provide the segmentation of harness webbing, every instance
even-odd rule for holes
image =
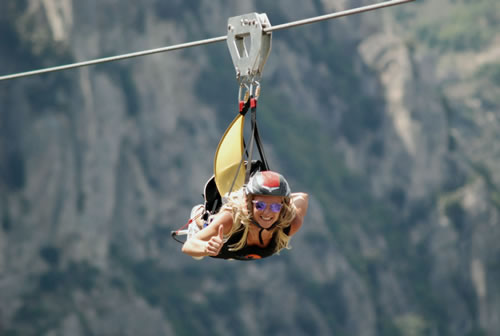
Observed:
[[[240,169],[243,164],[246,155],[247,160],[247,164],[245,176],[245,184],[248,183],[250,176],[252,167],[253,146],[255,141],[257,147],[262,164],[262,170],[269,170],[269,166],[264,152],[264,148],[261,140],[260,135],[258,128],[256,119],[257,103],[257,99],[252,96],[251,95],[246,102],[240,101],[239,106],[240,112],[244,117],[250,108],[251,115],[251,132],[249,148],[243,138],[244,154],[241,159],[230,189],[229,193],[231,193],[233,189],[235,183]]]
[[[245,178],[245,185],[249,181],[251,170],[251,165],[253,153],[253,145],[255,140],[255,144],[256,143],[260,158],[263,165],[263,170],[269,170],[269,166],[264,152],[264,148],[260,136],[256,119],[257,107],[257,100],[252,95],[249,100],[251,109],[251,132],[250,145],[249,152],[246,152],[247,158],[248,165],[247,163]],[[246,151],[246,145],[244,150]]]

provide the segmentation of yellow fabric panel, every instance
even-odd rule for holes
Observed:
[[[243,186],[245,178],[245,167],[243,164],[238,170],[243,154],[244,147],[243,144],[243,130],[245,117],[239,114],[232,122],[225,132],[219,143],[214,160],[214,167],[215,181],[220,194],[223,196],[230,191],[235,191]],[[237,172],[238,174],[232,190],[230,189]]]

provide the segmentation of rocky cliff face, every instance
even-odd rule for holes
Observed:
[[[494,0],[468,1],[424,1],[274,33],[272,52],[265,69],[258,115],[272,168],[284,172],[295,190],[304,190],[312,196],[306,225],[292,242],[292,250],[258,263],[195,261],[180,252],[180,246],[170,239],[170,231],[183,225],[191,206],[200,201],[203,184],[212,173],[212,158],[220,135],[235,114],[237,87],[227,46],[219,44],[0,83],[0,333],[8,335],[179,335],[185,334],[344,335],[493,335],[500,329],[499,252],[500,176],[498,172],[500,83],[499,6]],[[224,35],[227,17],[254,11],[267,13],[273,25],[366,4],[368,1],[295,3],[252,1],[230,3],[206,0],[195,5],[176,1],[121,2],[9,0],[0,16],[0,73],[5,74]]]

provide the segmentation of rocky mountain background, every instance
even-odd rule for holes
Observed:
[[[499,0],[422,0],[416,2],[273,33],[272,51],[264,71],[258,117],[271,168],[285,174],[294,190],[310,193],[310,208],[303,229],[292,239],[292,249],[272,258],[253,262],[224,261],[207,258],[199,262],[185,255],[169,233],[185,224],[192,204],[200,203],[203,184],[212,174],[212,160],[219,138],[237,111],[237,84],[227,46],[221,43],[21,79],[0,81],[0,334],[59,336],[110,335],[232,335],[495,336],[500,330],[500,6]],[[266,13],[273,25],[370,4],[367,0],[266,1],[262,0],[142,1],[2,0],[0,15],[0,75],[20,72],[225,35],[227,17],[253,12]]]

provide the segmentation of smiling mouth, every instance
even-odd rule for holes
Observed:
[[[260,218],[266,221],[269,221],[273,219],[273,217],[266,217],[268,218],[261,216],[260,217]]]

